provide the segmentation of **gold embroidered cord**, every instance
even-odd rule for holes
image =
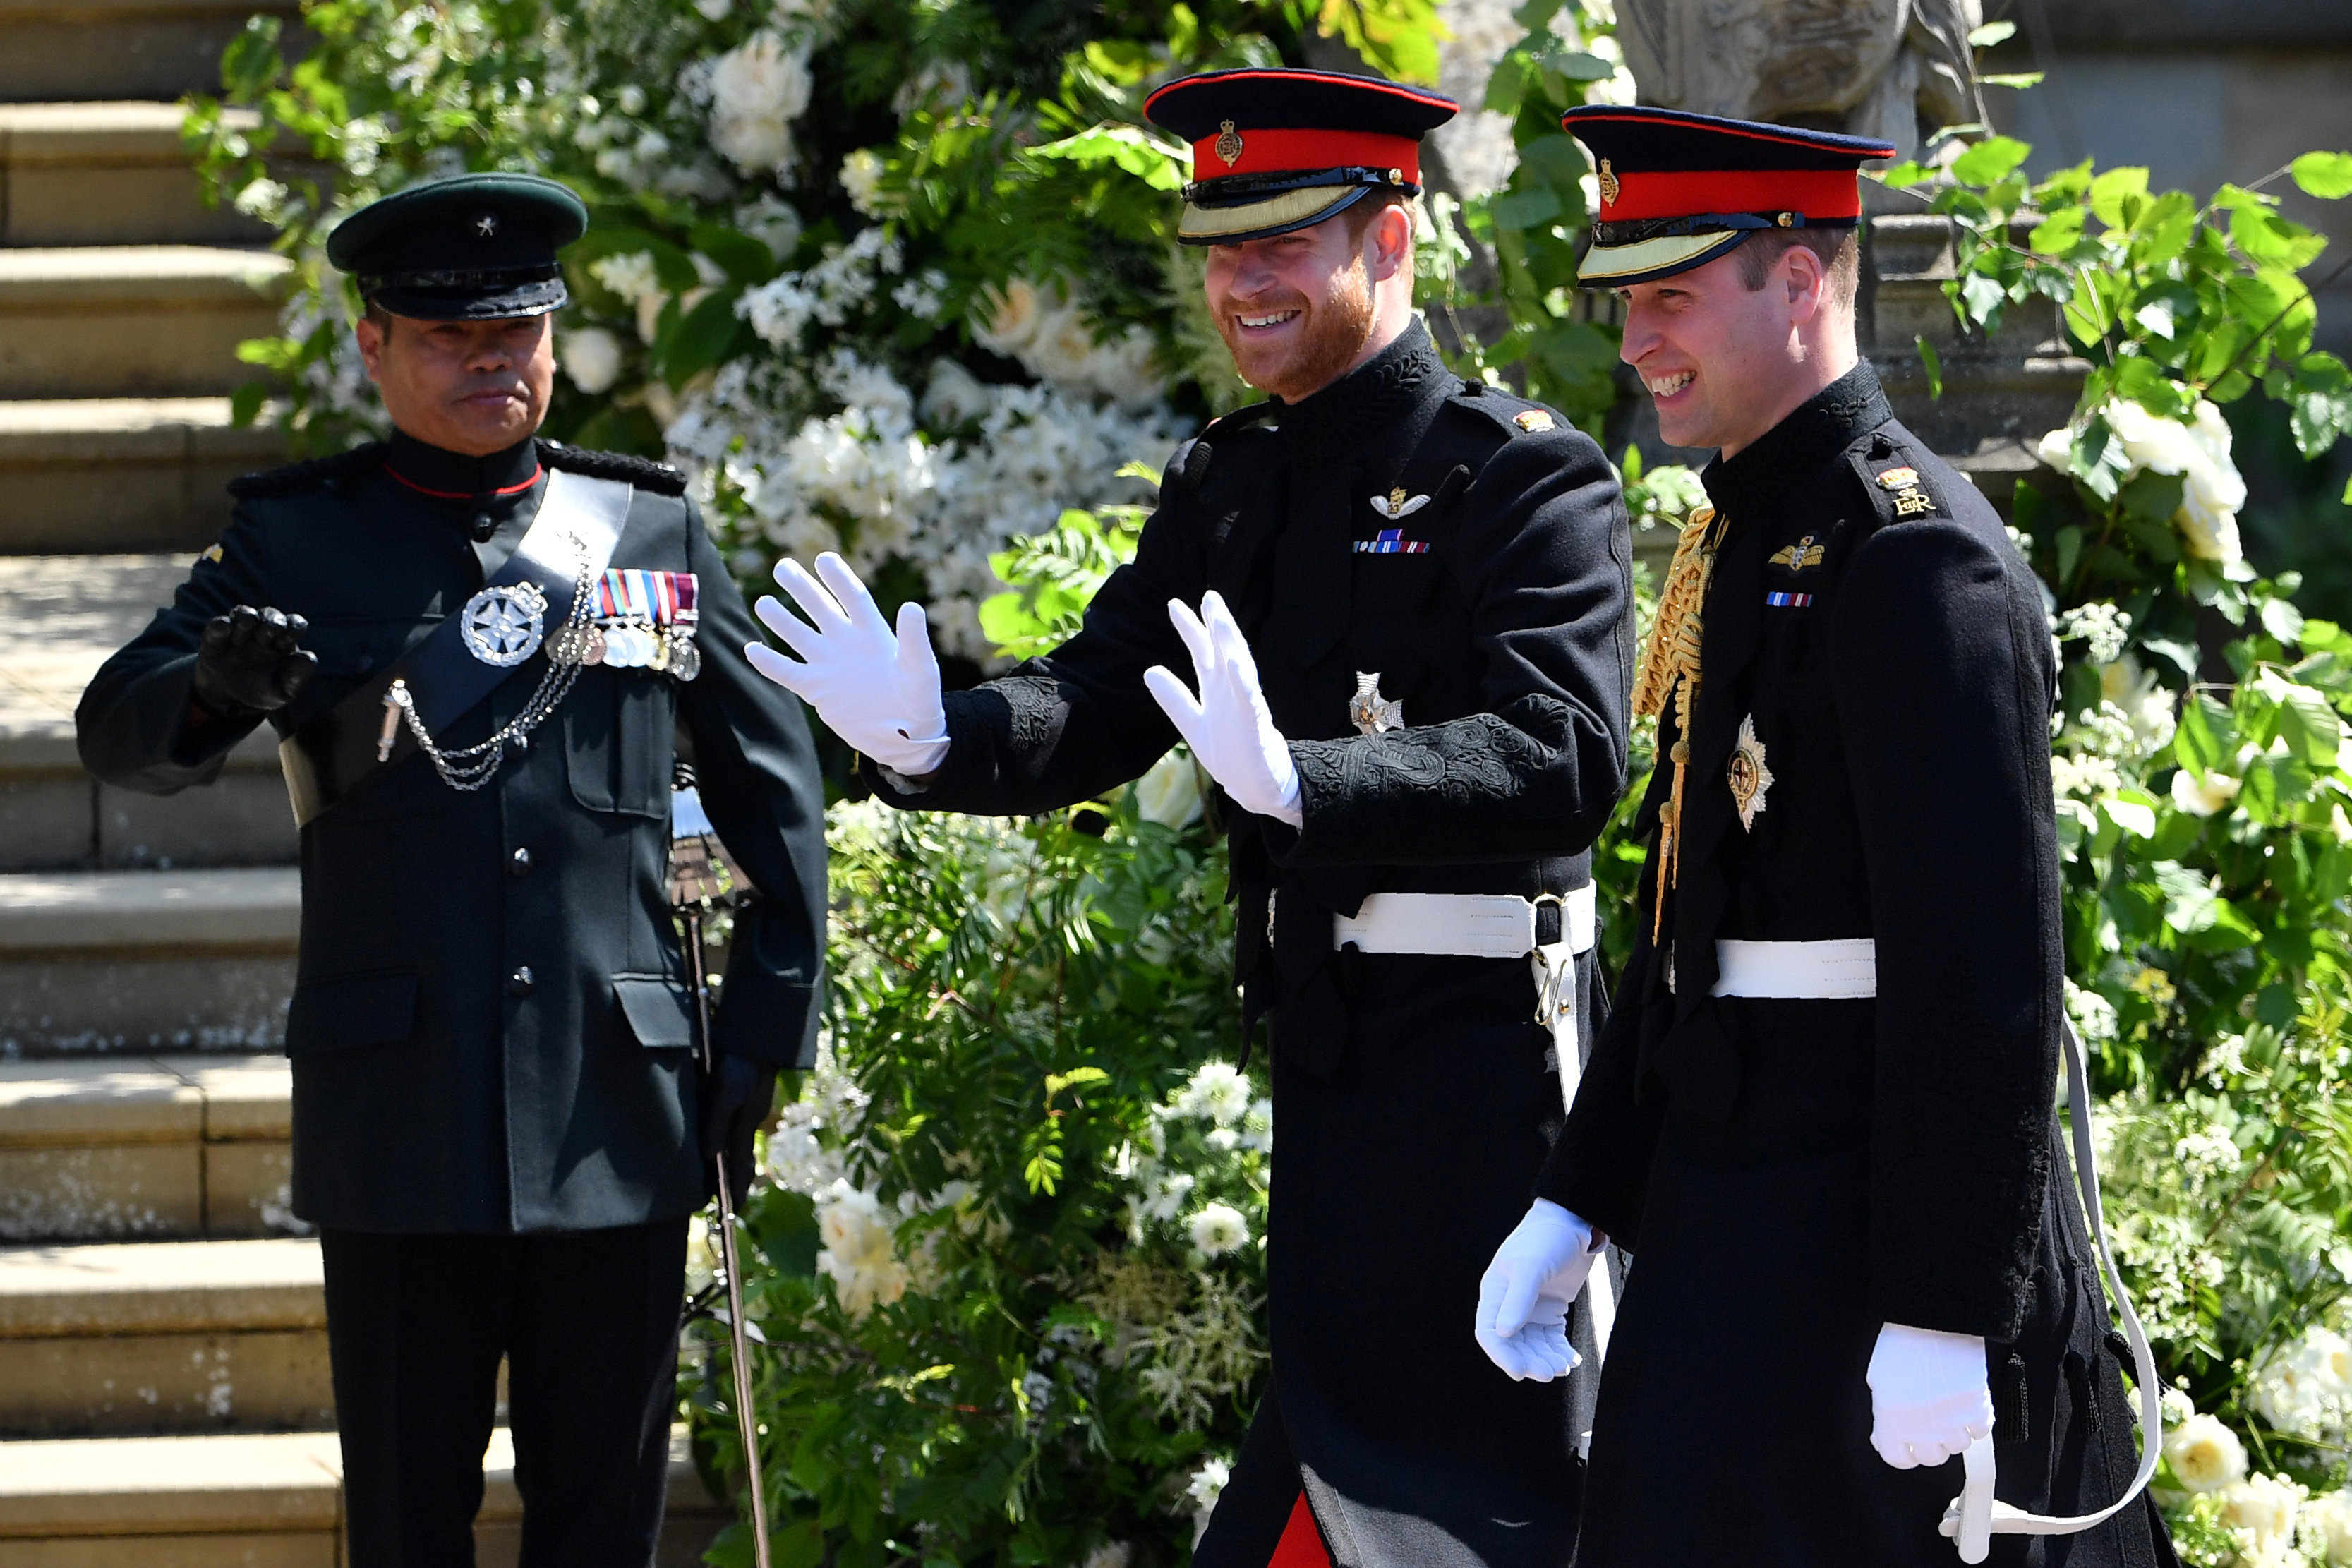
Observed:
[[[1685,767],[1689,760],[1688,736],[1701,675],[1702,609],[1724,528],[1714,509],[1703,506],[1694,511],[1681,531],[1635,684],[1632,709],[1636,717],[1663,716],[1671,698],[1675,737],[1668,757],[1674,770],[1671,797],[1661,822],[1658,884],[1655,891],[1653,941],[1657,938],[1667,890],[1676,883]]]

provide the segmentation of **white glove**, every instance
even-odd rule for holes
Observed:
[[[1200,616],[1180,601],[1170,601],[1171,619],[1192,656],[1201,695],[1196,703],[1190,689],[1163,665],[1145,671],[1144,682],[1189,746],[1194,757],[1237,804],[1254,813],[1301,826],[1300,784],[1287,742],[1273,724],[1248,644],[1220,595],[1213,591],[1204,597]]]
[[[1539,1198],[1498,1249],[1480,1281],[1475,1338],[1493,1362],[1514,1379],[1547,1382],[1567,1373],[1580,1363],[1580,1355],[1568,1343],[1567,1315],[1605,1244],[1587,1222],[1557,1204]]]
[[[809,616],[809,623],[797,618],[772,596],[762,596],[754,607],[759,619],[798,656],[797,661],[758,643],[746,645],[747,658],[758,671],[807,701],[843,741],[900,775],[915,778],[936,771],[949,750],[940,672],[921,605],[910,602],[901,606],[895,634],[864,584],[838,554],[828,552],[818,556],[815,578],[789,558],[777,563],[774,579]]]
[[[1925,1330],[1888,1322],[1883,1326],[1865,1374],[1873,1394],[1874,1422],[1871,1442],[1885,1463],[1899,1469],[1937,1466],[1966,1449],[1973,1438],[1990,1436],[1995,1423],[1982,1337]]]

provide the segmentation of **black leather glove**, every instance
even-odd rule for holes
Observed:
[[[754,1136],[772,1107],[778,1073],[776,1068],[744,1058],[720,1053],[705,1080],[701,1145],[706,1162],[725,1154],[731,1203],[740,1207],[748,1194],[755,1163]]]
[[[233,717],[278,710],[299,695],[316,671],[317,656],[298,647],[308,620],[276,610],[241,605],[207,622],[201,637],[193,682],[195,700],[216,713]]]

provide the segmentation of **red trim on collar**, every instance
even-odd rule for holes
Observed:
[[[383,470],[394,479],[415,491],[436,499],[468,500],[478,499],[480,492],[456,492],[430,489],[406,478],[386,462]],[[529,479],[517,484],[500,488],[487,493],[491,496],[501,497],[520,493],[536,484],[545,472],[543,465],[539,465]]]
[[[1417,138],[1372,132],[1302,129],[1285,130],[1246,130],[1236,132],[1242,145],[1235,160],[1229,166],[1218,150],[1223,132],[1192,142],[1192,178],[1198,182],[1233,175],[1303,172],[1355,166],[1402,170],[1405,183],[1419,184],[1419,142]]]
[[[1853,219],[1860,215],[1857,176],[1853,170],[1762,170],[1648,172],[1615,170],[1616,200],[1603,203],[1599,216],[1605,223],[1701,215],[1790,210],[1816,219]]]

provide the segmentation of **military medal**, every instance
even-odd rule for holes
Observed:
[[[1402,727],[1402,701],[1384,699],[1379,691],[1380,672],[1357,672],[1357,689],[1349,704],[1349,717],[1360,733],[1369,736]]]
[[[1370,497],[1373,509],[1391,521],[1397,521],[1416,511],[1429,504],[1431,498],[1426,494],[1408,497],[1406,487],[1399,485],[1386,496]]]
[[[1766,809],[1766,794],[1775,779],[1766,762],[1765,747],[1757,736],[1752,714],[1743,719],[1727,767],[1728,784],[1744,829],[1752,832],[1754,817]]]
[[[691,631],[678,630],[673,633],[669,642],[668,672],[680,682],[690,682],[698,677],[701,667],[701,656]]]
[[[471,597],[460,613],[460,634],[467,648],[479,661],[499,668],[519,665],[539,649],[542,639],[547,599],[535,584],[525,582],[511,586],[485,588]]]

